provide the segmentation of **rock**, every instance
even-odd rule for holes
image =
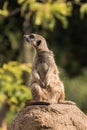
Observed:
[[[59,104],[54,104],[46,106],[44,105],[38,105],[28,106],[22,109],[17,115],[10,125],[8,129],[9,130],[87,130],[87,116],[75,105]]]

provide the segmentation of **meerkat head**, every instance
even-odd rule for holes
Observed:
[[[45,38],[40,35],[38,35],[33,33],[29,35],[24,35],[24,38],[26,42],[33,46],[36,50],[37,51],[49,51],[48,47],[47,46]]]

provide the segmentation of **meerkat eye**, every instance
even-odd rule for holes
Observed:
[[[32,33],[29,37],[30,39],[34,39],[35,37]]]
[[[38,46],[41,44],[41,40],[38,40],[36,43],[37,47]]]

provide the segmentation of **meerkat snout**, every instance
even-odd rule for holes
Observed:
[[[29,35],[25,35],[23,36],[25,41],[27,42],[31,42],[29,40]]]

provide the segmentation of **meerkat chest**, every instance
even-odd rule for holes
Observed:
[[[48,67],[47,63],[41,62],[43,63],[39,63],[37,67],[37,71],[40,76],[42,80],[44,80],[46,73],[48,69]]]

